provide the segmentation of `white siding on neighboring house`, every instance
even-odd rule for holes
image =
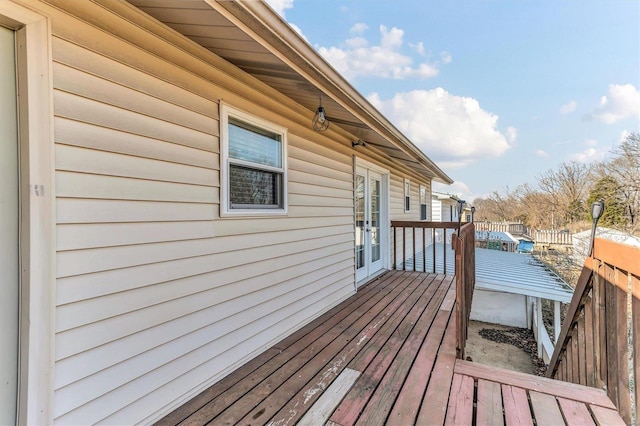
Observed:
[[[130,423],[153,420],[148,414],[164,412],[179,398],[190,397],[303,324],[354,292],[353,170],[351,152],[323,136],[322,144],[307,140],[309,133],[263,106],[268,96],[244,86],[237,91],[251,94],[252,101],[216,84],[228,78],[202,59],[162,41],[151,32],[127,20],[108,14],[102,6],[86,2],[61,2],[57,8],[34,4],[52,18],[56,177],[57,255],[54,417],[57,423]],[[288,128],[288,179],[289,213],[287,217],[220,219],[219,104],[219,99]],[[73,17],[73,9],[82,10],[91,25]],[[122,33],[117,38],[105,28]]]

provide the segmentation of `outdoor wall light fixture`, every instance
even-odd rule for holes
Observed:
[[[329,121],[326,115],[325,109],[322,105],[322,99],[320,96],[319,101],[319,105],[313,118],[312,122],[312,126],[315,131],[322,132],[327,130],[329,126]]]
[[[592,226],[590,244],[589,256],[592,256],[594,248],[594,243],[597,224],[602,215],[604,211],[605,206],[603,198],[597,201],[593,202],[591,206]]]
[[[361,140],[355,140],[357,141],[352,141],[352,147],[355,148],[356,146],[360,146],[365,147],[366,145],[365,141]]]

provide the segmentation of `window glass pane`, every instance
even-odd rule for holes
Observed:
[[[359,269],[365,266],[364,264],[365,224],[364,222],[365,218],[364,204],[365,188],[365,178],[361,175],[356,175],[355,196],[355,200],[356,230],[356,268]]]
[[[371,232],[371,263],[380,260],[380,242],[379,238],[380,228],[380,189],[381,181],[374,178],[370,180],[371,214],[371,224],[370,228]]]
[[[230,200],[232,208],[240,206],[244,207],[252,205],[280,207],[280,192],[282,175],[279,173],[263,171],[230,164]]]
[[[254,127],[250,125],[230,118],[229,123],[229,158],[238,159],[275,167],[282,167],[282,148],[281,135]]]

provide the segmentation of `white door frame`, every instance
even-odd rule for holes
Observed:
[[[354,181],[354,187],[357,174],[364,173],[367,188],[370,180],[369,171],[381,177],[380,212],[380,261],[376,263],[375,268],[371,270],[370,253],[365,249],[365,266],[360,271],[356,269],[356,288],[367,281],[390,268],[390,238],[389,234],[390,230],[390,171],[379,166],[355,156]],[[354,219],[354,233],[357,232],[355,217]],[[354,252],[357,257],[356,246],[356,241],[354,241]],[[357,268],[357,258],[354,258],[354,267]],[[365,194],[365,207],[369,201]],[[367,246],[368,240],[368,235],[365,239],[365,246]],[[355,196],[355,187],[354,189],[354,198]]]
[[[18,401],[17,424],[52,424],[54,343],[55,317],[55,238],[53,130],[53,107],[51,43],[51,31],[49,19],[33,10],[3,0],[0,4],[0,24],[15,31],[16,40],[18,103],[20,214],[20,259],[19,344]]]

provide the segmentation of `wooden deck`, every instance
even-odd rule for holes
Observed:
[[[391,271],[361,288],[357,294],[246,364],[161,420],[162,425],[184,425],[223,424],[319,425],[386,424],[394,425],[487,424],[577,424],[623,424],[613,404],[603,391],[544,378],[499,369],[456,359],[455,284],[451,275]]]

